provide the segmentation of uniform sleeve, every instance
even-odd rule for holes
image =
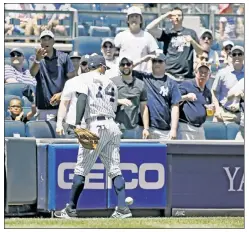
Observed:
[[[79,84],[75,84],[75,88],[74,86],[75,92],[80,93],[84,93],[82,94],[88,95],[88,85],[85,83],[79,83],[81,84],[77,83]]]
[[[62,92],[61,99],[62,100],[71,100],[72,98],[72,93],[73,95],[72,87],[70,91],[70,83],[71,82],[67,81],[66,82]]]
[[[143,84],[143,88],[141,93],[140,96],[140,102],[143,102],[148,100],[147,97],[147,91],[145,85],[146,84]]]
[[[188,90],[187,89],[186,84],[184,81],[178,85],[179,90],[181,94],[181,96],[188,94]]]
[[[121,31],[120,33],[118,33],[114,39],[114,41],[115,47],[120,48],[121,48],[121,43],[122,35],[121,37],[122,33]]]
[[[181,94],[177,83],[176,82],[172,82],[171,91],[171,103],[172,105],[176,104],[180,104],[179,103],[181,100]]]
[[[66,74],[69,73],[76,71],[75,70],[72,62],[68,54],[66,57],[66,67],[67,71],[66,69]]]
[[[155,39],[150,33],[146,32],[148,40],[148,53],[151,53],[155,51],[159,48],[157,43]]]

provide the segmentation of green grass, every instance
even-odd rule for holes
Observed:
[[[124,219],[94,218],[66,219],[68,220],[63,219],[25,218],[15,218],[5,219],[5,228],[244,228],[244,217],[192,217],[187,218],[138,218]]]

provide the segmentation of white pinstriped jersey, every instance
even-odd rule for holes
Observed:
[[[103,116],[115,118],[115,113],[117,108],[117,104],[118,94],[117,88],[113,82],[105,75],[100,75],[97,71],[93,71],[89,73],[87,73],[87,78],[84,78],[82,83],[84,86],[84,88],[77,86],[76,87],[76,92],[85,93],[88,97],[86,108],[84,116],[85,120],[93,118],[99,116]]]

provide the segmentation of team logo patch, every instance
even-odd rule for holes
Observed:
[[[161,86],[160,90],[160,94],[164,97],[168,95],[169,90],[168,87],[162,86]]]

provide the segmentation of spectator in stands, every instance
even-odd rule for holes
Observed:
[[[20,25],[13,25],[13,28],[12,33],[14,30],[20,33],[24,32],[25,36],[29,36],[33,34],[36,34],[36,31],[37,19],[35,14],[25,13],[27,12],[19,13],[10,13],[12,12],[8,13],[6,18],[5,19],[8,25],[9,23],[10,25],[10,19],[19,19],[20,21]],[[29,10],[34,10],[34,7],[33,9],[32,4],[16,4],[10,3],[12,4],[5,4],[4,8],[7,10],[24,10],[22,11]],[[26,44],[27,43],[30,42],[30,39],[25,39]]]
[[[231,50],[234,45],[234,43],[232,41],[228,40],[227,40],[223,42],[223,46],[221,52],[220,59],[219,57],[220,63],[224,63],[225,64],[230,65],[232,64],[231,51]]]
[[[180,105],[180,111],[178,133],[180,138],[184,140],[205,140],[205,134],[204,129],[202,125],[206,120],[207,110],[211,111],[212,117],[214,112],[214,106],[212,103],[212,96],[211,91],[207,88],[206,84],[210,76],[211,72],[209,64],[205,62],[201,62],[196,66],[195,73],[196,71],[195,79],[184,81],[178,86],[182,95],[182,102]]]
[[[240,46],[234,46],[231,51],[232,61],[232,66],[228,66],[220,70],[217,74],[212,87],[212,93],[216,111],[214,116],[214,121],[226,122],[234,122],[239,123],[240,119],[239,100],[235,98],[227,100],[228,92],[240,79],[244,78],[245,73],[244,72],[244,47]],[[232,107],[235,103],[238,107]]]
[[[228,99],[231,98],[239,98],[240,100],[241,119],[240,122],[240,129],[236,136],[235,140],[244,140],[244,80],[245,82],[244,78],[243,78],[239,80],[237,84],[230,89],[228,93]],[[233,106],[236,107],[236,106],[237,105]]]
[[[78,71],[80,67],[81,56],[82,57],[80,53],[76,51],[72,51],[69,55],[70,58],[73,64],[75,72],[75,76],[78,76]]]
[[[191,29],[182,26],[183,20],[183,13],[181,8],[175,7],[170,11],[162,15],[147,25],[146,30],[154,36],[158,41],[162,41],[164,44],[163,51],[167,58],[166,61],[166,71],[174,76],[176,81],[181,81],[185,79],[194,78],[193,71],[194,58],[193,51],[194,49],[198,55],[202,55],[202,49],[199,44],[198,38],[195,31]],[[161,28],[158,28],[158,25],[167,18],[170,19],[174,28],[162,30]]]
[[[130,57],[124,56],[126,57],[121,58],[119,65],[121,76],[117,76],[111,79],[118,88],[118,106],[116,114],[116,122],[120,123],[120,128],[122,132],[122,139],[144,139],[148,138],[149,134],[149,116],[147,104],[147,94],[144,82],[136,78],[132,75],[133,63]],[[139,115],[140,110],[144,127],[143,129],[140,128],[139,123]]]
[[[78,70],[78,75],[80,75],[80,74],[89,72],[88,65],[88,63],[89,55],[84,55],[83,57],[82,55],[80,62],[80,66]]]
[[[34,90],[37,82],[36,81],[31,75],[29,70],[25,70],[23,66],[24,66],[24,62],[25,58],[24,57],[24,53],[22,49],[18,48],[13,48],[10,52],[11,61],[11,65],[5,65],[4,74],[4,82],[7,83],[24,83],[33,86],[33,88]]]
[[[202,51],[204,52],[200,55],[196,55],[196,58],[194,60],[194,70],[196,70],[197,65],[201,62],[208,62],[209,60],[209,53],[206,51]]]
[[[208,29],[204,29],[200,34],[200,44],[203,50],[204,51],[208,52],[208,62],[211,64],[216,64],[216,65],[218,68],[220,64],[219,61],[219,56],[217,52],[212,49],[211,48],[213,41],[213,35],[212,31]]]
[[[148,97],[147,104],[149,109],[150,121],[150,134],[149,138],[154,139],[177,139],[177,131],[179,116],[179,103],[181,100],[181,94],[178,87],[177,83],[165,74],[166,62],[166,57],[163,53],[159,53],[155,56],[151,56],[152,62],[152,73],[148,73],[133,71],[133,75],[138,78],[144,81],[146,88]]]
[[[103,40],[101,46],[101,52],[103,55],[106,61],[106,65],[111,68],[110,69],[106,71],[105,75],[111,76],[109,77],[111,78],[117,76],[119,73],[119,69],[118,58],[114,56],[116,50],[115,45],[113,39],[109,38],[107,38]]]
[[[58,51],[53,47],[55,42],[54,39],[54,34],[50,31],[46,30],[41,33],[40,38],[41,44],[41,48],[37,49],[36,56],[31,57],[32,64],[30,70],[31,75],[35,77],[37,81],[36,92],[36,103],[38,110],[38,120],[56,120],[57,110],[58,112],[58,106],[63,88],[66,80],[75,76],[74,68],[71,60],[68,54]]]
[[[25,115],[23,111],[22,104],[21,100],[18,98],[12,98],[9,104],[8,110],[9,109],[10,116],[6,117],[5,120],[21,121],[25,123],[29,121],[36,113],[36,106],[33,101],[31,108],[31,111],[29,112]]]
[[[220,40],[232,39],[236,39],[236,20],[234,16],[228,16],[224,17],[220,17],[219,23],[220,21],[219,28],[220,36]],[[219,4],[219,13],[222,14],[233,14],[233,9],[232,4]]]
[[[137,60],[149,54],[155,54],[156,50],[158,46],[154,38],[149,33],[142,30],[143,20],[142,13],[140,8],[135,6],[131,6],[127,11],[127,22],[129,29],[128,29],[117,34],[114,40],[115,44],[115,47],[120,48],[120,52],[119,53],[120,57],[130,56],[132,60]],[[151,72],[151,64],[148,64],[148,62],[144,62],[136,67],[135,70],[147,72]]]

